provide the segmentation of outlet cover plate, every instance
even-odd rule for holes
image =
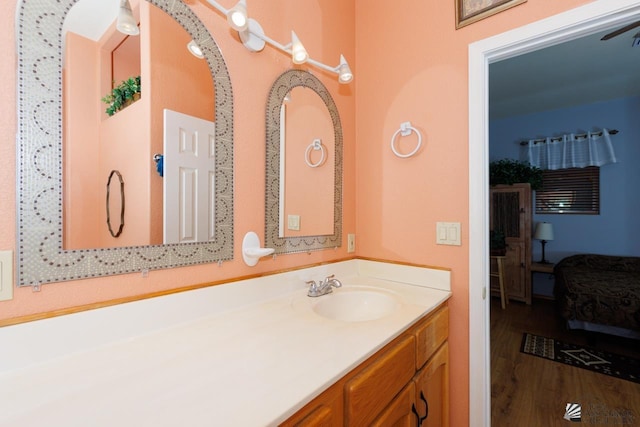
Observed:
[[[0,251],[0,301],[11,300],[13,297],[13,251],[9,250],[10,251]]]

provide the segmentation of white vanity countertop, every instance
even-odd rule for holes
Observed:
[[[286,419],[334,382],[389,342],[419,318],[431,311],[451,296],[447,283],[417,284],[428,269],[411,270],[402,279],[410,284],[396,282],[374,272],[385,264],[354,260],[337,268],[328,267],[252,280],[250,284],[231,283],[223,287],[248,290],[255,286],[274,290],[276,294],[269,298],[254,298],[247,303],[235,303],[213,313],[138,334],[82,348],[67,346],[71,351],[22,366],[12,366],[11,357],[0,359],[0,425],[4,427],[139,426],[253,426],[276,425]],[[297,280],[312,277],[319,279],[321,275],[338,269],[344,290],[351,286],[381,287],[398,295],[403,302],[400,309],[382,319],[360,322],[345,322],[326,319],[310,310],[305,286]],[[32,332],[28,327],[18,331],[0,331],[0,354],[19,332],[25,345],[40,332]],[[278,280],[291,280],[291,274],[297,276],[295,286],[277,284]],[[434,281],[448,282],[449,272],[428,270],[446,279]],[[142,312],[132,304],[137,316],[154,315],[153,311]],[[91,322],[90,313],[78,321]]]

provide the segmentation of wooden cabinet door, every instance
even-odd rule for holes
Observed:
[[[279,426],[282,427],[343,427],[344,409],[342,387],[342,383],[336,383]]]
[[[373,427],[418,427],[418,419],[416,415],[413,411],[415,407],[415,396],[416,394],[414,382],[410,382],[386,408],[382,413],[371,425]]]
[[[415,372],[416,358],[416,338],[412,335],[405,338],[383,354],[346,384],[345,389],[345,411],[348,426],[368,426],[378,417],[380,413],[411,380]]]
[[[334,414],[331,407],[325,406],[320,406],[307,415],[306,417],[294,425],[297,427],[331,427],[336,425],[335,420],[341,418],[341,414]]]
[[[490,189],[490,230],[501,230],[505,235],[507,246],[506,257],[504,261],[505,287],[509,298],[525,302],[531,304],[531,276],[530,271],[531,253],[531,190],[529,184],[516,184],[512,185],[498,185]],[[499,294],[497,290],[497,279],[491,281],[491,287],[494,294]]]
[[[449,380],[448,357],[448,344],[446,341],[438,350],[426,365],[418,372],[414,378],[416,389],[416,394],[415,398],[417,411],[420,417],[420,427],[449,427]]]

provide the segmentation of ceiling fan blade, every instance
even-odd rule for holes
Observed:
[[[636,22],[630,24],[626,26],[607,34],[600,39],[603,41],[608,40],[619,35],[639,26],[640,26],[640,21],[636,21]]]

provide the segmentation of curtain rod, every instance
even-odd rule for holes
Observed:
[[[547,138],[542,138],[540,139],[535,139],[533,140],[534,144],[542,143],[546,142]],[[554,142],[561,141],[563,137],[553,137],[549,138],[551,142]],[[588,134],[587,133],[583,133],[581,134],[576,134],[575,137],[578,138],[586,138]],[[619,131],[615,129],[613,129],[608,131],[610,135],[614,135],[618,133]],[[600,136],[602,135],[602,131],[598,131],[600,132],[591,132],[592,135],[596,136]],[[530,144],[529,143],[529,141],[521,141],[519,144],[522,146]]]

